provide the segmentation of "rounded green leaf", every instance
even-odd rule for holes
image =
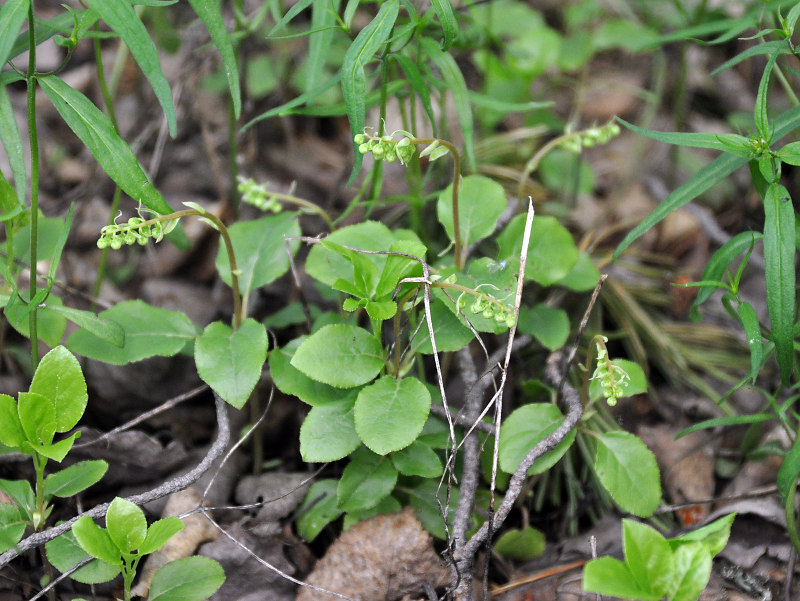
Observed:
[[[337,488],[338,508],[347,512],[368,510],[375,506],[384,498],[390,494],[396,483],[398,474],[390,459],[376,454],[363,447],[352,455],[351,461],[345,469]]]
[[[494,548],[497,552],[506,557],[511,559],[522,560],[529,560],[539,556],[544,552],[546,544],[545,536],[543,532],[527,525],[524,529],[510,529],[503,533],[495,543]]]
[[[527,280],[532,280],[546,287],[561,280],[569,274],[579,259],[579,252],[570,233],[552,216],[536,216],[532,225],[525,276]],[[518,259],[521,250],[525,221],[525,215],[520,215],[512,219],[497,238],[499,248],[498,257],[502,259]]]
[[[564,416],[555,405],[548,403],[535,403],[521,406],[516,410],[502,423],[500,437],[499,464],[501,469],[508,473],[513,473],[524,458],[533,447],[556,429],[564,420]],[[555,448],[538,458],[528,471],[528,475],[541,473],[553,466],[562,457],[574,440],[576,433],[574,429]]]
[[[470,175],[462,179],[458,197],[458,202],[460,233],[462,247],[466,247],[475,242],[490,235],[494,231],[499,217],[505,211],[507,204],[505,193],[501,185],[488,177],[477,175]],[[454,240],[453,205],[453,185],[451,184],[439,194],[437,205],[437,216],[439,221],[443,226],[449,238]]]
[[[5,394],[0,394],[0,443],[10,447],[19,447],[26,438],[18,413],[17,401],[12,397]]]
[[[579,251],[579,256],[577,261],[569,273],[562,279],[555,283],[556,285],[565,287],[572,291],[581,292],[585,292],[593,289],[599,280],[601,274],[591,258],[585,251]]]
[[[102,460],[86,460],[72,465],[58,472],[49,475],[45,478],[44,491],[47,498],[54,496],[63,498],[70,497],[88,488],[100,480],[108,469],[108,464]]]
[[[445,486],[440,486],[438,480],[430,479],[417,479],[416,483],[411,486],[404,486],[403,491],[408,495],[408,499],[415,511],[415,515],[425,529],[435,537],[444,540],[447,535],[440,507],[440,502],[442,507],[446,505],[448,492]],[[450,510],[458,505],[458,487],[453,487],[450,492]]]
[[[613,431],[602,434],[597,440],[597,451],[594,468],[600,482],[608,491],[616,503],[624,510],[634,515],[645,517],[651,515],[657,508],[661,498],[660,474],[654,455],[640,439],[631,433],[623,431]]]
[[[172,561],[164,566],[154,575],[150,588],[149,601],[202,601],[214,594],[225,581],[225,575],[222,566],[216,561],[210,558],[202,556],[193,556]]]
[[[585,566],[583,574],[583,591],[630,599],[635,599],[643,601],[661,601],[664,595],[657,595],[639,586],[636,582],[630,569],[627,564],[613,557],[601,557],[601,558],[590,561]]]
[[[286,238],[300,236],[300,228],[294,213],[286,212],[250,221],[243,221],[235,223],[228,228],[238,268],[241,272],[238,277],[240,292],[244,295],[250,291],[270,283],[287,272],[289,268],[289,257],[287,253]],[[220,244],[216,262],[216,267],[223,281],[230,286],[232,285],[229,260],[225,244]],[[297,250],[300,241],[290,241],[289,247],[293,255]]]
[[[9,504],[0,504],[0,554],[14,547],[21,539],[25,531],[27,524],[20,514],[18,508]]]
[[[78,355],[117,365],[122,365],[154,356],[171,356],[176,354],[197,336],[198,329],[184,313],[151,306],[140,300],[122,302],[99,314],[101,318],[116,322],[125,330],[125,343],[121,348],[83,329],[76,331],[68,338],[67,347]]]
[[[324,479],[314,483],[307,492],[305,499],[298,510],[299,517],[296,522],[298,532],[303,539],[309,542],[313,541],[326,525],[339,517],[343,512],[337,508],[337,481],[333,479]]]
[[[350,388],[367,383],[379,373],[384,364],[383,350],[380,342],[363,328],[347,325],[327,325],[313,334],[300,345],[290,363],[296,368],[312,379],[339,388]]]
[[[109,564],[117,566],[122,565],[121,551],[112,540],[107,530],[96,525],[90,517],[84,516],[76,521],[72,528],[72,531],[78,543],[88,554]]]
[[[147,534],[147,523],[143,512],[137,505],[117,496],[110,504],[106,517],[106,526],[109,536],[118,549],[124,553],[129,553],[140,548]]]
[[[56,428],[56,411],[52,402],[49,398],[37,393],[29,392],[27,393],[19,393],[18,413],[21,424],[27,439],[31,444],[46,446],[52,443]]]
[[[520,332],[531,335],[550,351],[554,351],[560,348],[566,343],[570,330],[570,322],[565,310],[558,308],[549,308],[544,302],[530,307],[521,307],[519,315],[518,328]]]
[[[424,384],[417,379],[411,377],[398,380],[390,376],[384,376],[374,383],[363,388],[357,397],[354,414],[356,431],[365,445],[377,454],[382,455],[405,448],[415,440],[422,430],[430,410],[431,396]]]
[[[155,521],[149,526],[146,536],[138,552],[143,555],[152,553],[160,548],[173,536],[184,529],[184,523],[177,517],[172,516]]]
[[[426,444],[416,440],[407,447],[399,451],[392,453],[391,458],[396,469],[402,474],[408,476],[419,476],[427,478],[434,478],[438,477],[442,474],[443,468],[441,460],[434,450]]]
[[[440,352],[458,351],[466,345],[473,339],[473,334],[456,316],[453,311],[449,310],[442,300],[436,299],[431,304],[431,317],[437,349]],[[429,354],[433,352],[427,324],[423,324],[411,343],[411,350],[420,353]]]
[[[61,572],[66,572],[77,564],[90,557],[77,542],[73,533],[69,531],[64,534],[50,541],[45,545],[48,559],[52,565]],[[110,581],[120,573],[120,567],[95,559],[70,575],[70,579],[86,584],[95,584]]]
[[[30,392],[38,393],[50,399],[55,407],[56,432],[65,432],[74,427],[84,413],[88,399],[87,386],[79,362],[64,346],[57,346],[47,353],[40,362],[35,372],[30,388]]]
[[[310,463],[322,463],[342,459],[351,453],[362,444],[355,428],[353,413],[353,408],[355,401],[355,393],[351,390],[351,398],[342,400],[341,402],[313,407],[306,417],[300,430],[300,450],[303,460]]]
[[[276,387],[285,394],[293,395],[309,405],[316,406],[340,402],[351,394],[351,390],[345,390],[333,387],[311,379],[290,364],[295,351],[306,337],[302,337],[292,341],[283,347],[275,349],[269,354],[269,364],[271,377]]]
[[[221,397],[227,402],[237,408],[242,408],[260,379],[262,368],[266,360],[268,341],[264,326],[251,318],[247,318],[236,331],[220,321],[209,324],[197,340],[195,346],[195,361],[198,373],[203,380]]]

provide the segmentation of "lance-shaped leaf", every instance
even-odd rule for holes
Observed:
[[[175,111],[170,87],[162,71],[157,51],[144,25],[134,9],[131,3],[117,0],[92,0],[91,7],[110,26],[113,31],[119,35],[130,50],[133,57],[149,81],[165,115],[171,136],[175,137],[177,128]]]
[[[347,115],[349,119],[351,128],[351,138],[364,130],[366,107],[365,101],[366,89],[366,79],[364,67],[388,37],[393,27],[399,11],[399,0],[390,0],[383,3],[375,17],[359,34],[349,47],[344,57],[341,70],[342,76],[342,88]],[[362,155],[357,150],[354,143],[355,159],[351,179],[355,177],[361,167]]]
[[[129,146],[117,133],[111,121],[84,95],[53,75],[38,77],[40,85],[59,113],[73,131],[87,147],[106,173],[133,199],[141,202],[150,209],[161,214],[171,213],[172,209],[151,183]]]
[[[27,181],[25,158],[22,141],[8,93],[5,85],[0,85],[0,140],[8,157],[15,183],[17,205],[24,205]],[[9,208],[6,203],[2,203],[3,213],[7,213]],[[4,34],[0,33],[0,41]]]
[[[8,0],[0,10],[0,66],[5,65],[6,61],[10,58],[10,53],[17,35],[22,25],[25,21],[27,17],[30,4],[30,0]]]
[[[795,268],[794,264],[796,231],[795,226],[795,214],[791,198],[787,189],[778,184],[771,184],[767,190],[764,200],[765,221],[764,234],[765,273],[768,311],[770,318],[772,336],[775,347],[782,383],[786,386],[790,385],[794,359],[793,332],[795,305]]]

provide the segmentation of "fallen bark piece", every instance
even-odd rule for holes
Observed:
[[[411,509],[407,508],[401,512],[388,515],[379,515],[360,523],[342,534],[318,563],[305,582],[320,588],[340,593],[356,599],[394,601],[408,595],[422,596],[424,581],[435,587],[444,586],[448,581],[447,573],[433,547],[431,535],[424,530]],[[332,601],[339,598],[307,587],[301,587],[295,601]]]
[[[131,591],[132,596],[146,597],[149,592],[150,584],[155,574],[161,567],[174,560],[192,556],[200,545],[204,542],[214,540],[219,536],[218,530],[206,519],[201,514],[197,513],[183,518],[185,528],[168,540],[163,547],[147,557],[138,582]],[[197,490],[192,486],[172,494],[169,498],[162,514],[162,518],[179,515],[199,506],[201,502],[201,497]]]

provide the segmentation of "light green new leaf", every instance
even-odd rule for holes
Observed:
[[[422,48],[439,70],[448,90],[452,95],[457,117],[459,121],[464,139],[464,146],[466,163],[470,171],[475,172],[477,169],[474,146],[474,127],[469,95],[464,77],[453,56],[442,51],[434,40],[424,36],[420,41]]]
[[[411,444],[421,432],[430,411],[431,396],[424,384],[416,378],[410,377],[398,380],[391,376],[384,376],[376,382],[363,388],[357,397],[354,414],[356,430],[360,438],[369,449],[381,456],[404,448]]]
[[[121,38],[129,49],[133,57],[149,81],[158,100],[162,107],[169,127],[170,135],[174,138],[177,130],[175,110],[170,86],[162,72],[157,50],[150,37],[146,28],[130,3],[117,0],[92,0],[91,7]]]
[[[643,601],[661,601],[664,595],[658,595],[642,588],[637,584],[629,567],[621,561],[612,557],[602,557],[595,560],[590,561],[585,565],[583,575],[583,590],[587,592]]]
[[[674,553],[674,569],[673,582],[668,594],[669,601],[696,601],[704,590],[710,578],[712,566],[712,556],[702,543],[688,543],[679,547]]]
[[[431,6],[439,19],[444,35],[444,41],[442,47],[444,51],[448,50],[459,33],[459,26],[455,12],[449,0],[431,0]]]
[[[301,236],[295,213],[287,212],[250,221],[237,222],[228,228],[238,269],[242,272],[239,276],[239,288],[242,295],[273,281],[287,272],[289,268],[289,258],[285,238]],[[227,250],[225,244],[220,244],[215,264],[220,277],[230,286],[232,282]],[[288,246],[293,255],[298,250],[299,242],[294,240]]]
[[[354,416],[354,405],[356,395],[354,391],[349,391],[350,397],[339,402],[325,405],[314,406],[306,417],[300,430],[300,451],[302,459],[309,463],[321,463],[339,460],[347,456],[361,445],[361,441],[355,429]]]
[[[313,541],[326,525],[339,517],[343,512],[337,508],[337,481],[333,479],[324,479],[316,482],[311,486],[304,501],[298,509],[299,516],[296,522],[298,532],[302,538],[308,542]]]
[[[267,356],[268,338],[264,326],[251,318],[247,318],[236,331],[219,321],[209,324],[195,343],[195,361],[199,375],[217,394],[234,407],[240,408],[245,404],[260,378],[261,372]]]
[[[189,0],[189,3],[205,25],[214,44],[221,56],[229,88],[235,116],[238,120],[241,110],[241,95],[238,65],[232,41],[227,31],[222,17],[220,4],[219,0]]]
[[[117,548],[124,553],[129,553],[140,548],[147,534],[147,523],[143,511],[135,504],[123,498],[117,497],[110,504],[106,517],[106,526],[109,536]]]
[[[10,447],[19,447],[26,438],[18,413],[17,401],[11,396],[4,394],[0,394],[0,443]]]
[[[399,11],[399,0],[388,0],[382,4],[374,19],[362,30],[348,48],[342,63],[342,90],[347,114],[351,129],[351,138],[363,131],[365,124],[366,105],[365,100],[367,88],[364,67],[387,39],[393,27]],[[354,153],[354,164],[350,184],[360,169],[363,158],[353,143]]]
[[[81,432],[77,431],[66,438],[51,444],[37,444],[30,441],[23,444],[22,451],[28,453],[35,452],[56,462],[61,462],[69,452],[76,439],[80,437]]]
[[[564,416],[555,405],[548,403],[535,403],[520,406],[504,421],[501,427],[499,457],[500,468],[507,473],[513,473],[532,448],[558,428],[564,420]],[[528,471],[529,475],[542,473],[557,463],[574,441],[577,432],[573,429],[556,447],[538,458]]]
[[[59,571],[66,572],[79,563],[90,557],[78,543],[72,531],[68,532],[45,544],[48,559]],[[86,584],[95,584],[109,581],[120,573],[120,566],[114,566],[95,558],[89,564],[70,574],[70,579]]]
[[[782,53],[781,49],[777,49],[770,57],[765,67],[761,77],[755,103],[754,118],[757,134],[768,143],[771,142],[772,130],[769,119],[767,107],[768,92],[771,73],[776,63],[778,56]]]
[[[68,498],[90,487],[101,479],[108,469],[108,464],[102,460],[85,460],[72,465],[58,472],[49,475],[45,478],[44,487],[45,497],[53,497]]]
[[[703,543],[709,553],[713,557],[723,550],[727,543],[731,532],[731,529],[736,513],[732,513],[722,517],[707,525],[692,531],[686,533],[669,541],[674,551],[675,549],[686,541],[695,541]]]
[[[88,554],[109,564],[117,566],[122,565],[121,552],[111,538],[107,530],[96,525],[90,517],[84,516],[79,519],[73,524],[72,531],[78,543]]]
[[[75,332],[67,339],[67,347],[76,354],[116,365],[122,365],[154,356],[173,356],[198,335],[198,329],[183,313],[150,306],[139,299],[120,303],[101,313],[98,317],[115,322],[121,326],[125,332],[125,343],[122,349],[101,339],[84,329]]]
[[[396,483],[398,474],[389,457],[380,456],[363,447],[352,454],[350,463],[344,470],[337,488],[338,508],[346,512],[368,510],[376,505],[392,492]]]
[[[18,396],[18,410],[20,422],[28,442],[34,445],[48,446],[52,443],[56,428],[56,410],[51,400],[43,395],[32,392],[21,392]]]
[[[184,524],[178,517],[171,516],[156,521],[149,526],[147,532],[146,536],[139,549],[139,553],[143,555],[152,553],[160,548],[174,535],[183,530]]]
[[[625,431],[613,431],[602,434],[597,440],[597,451],[594,468],[599,480],[617,504],[624,510],[641,517],[646,517],[652,514],[658,506],[661,498],[660,472],[654,455],[638,437]]]
[[[43,395],[49,399],[55,408],[56,432],[66,432],[75,426],[85,411],[88,400],[87,386],[79,363],[75,357],[63,346],[58,346],[47,353],[40,362],[35,373],[29,391]]]
[[[14,179],[17,201],[20,206],[24,204],[27,184],[27,175],[25,158],[22,141],[6,86],[2,85],[0,89],[0,141],[8,157]],[[0,41],[4,34],[0,33]]]
[[[357,224],[340,228],[327,237],[325,241],[358,249],[374,251],[387,250],[395,240],[395,234],[383,223],[375,221],[365,221]],[[320,244],[316,244],[311,250],[306,261],[306,274],[331,287],[338,279],[353,281],[353,265],[346,257]],[[387,261],[387,255],[369,254],[371,255],[361,255],[377,266],[379,274],[383,270]]]
[[[149,180],[129,146],[118,134],[110,120],[84,95],[53,75],[39,77],[38,81],[48,97],[67,124],[86,146],[106,173],[127,194],[136,201],[140,201],[148,208],[160,214],[167,214],[173,211]],[[109,0],[121,5],[126,3]]]
[[[433,449],[425,443],[415,440],[410,445],[399,451],[392,453],[391,458],[396,469],[402,474],[408,476],[419,476],[425,478],[437,478],[442,474],[443,468],[442,463],[439,457]]]
[[[10,54],[16,38],[19,31],[27,17],[30,4],[30,0],[7,0],[0,10],[0,66],[4,66],[7,60],[11,58]]]
[[[154,576],[150,588],[149,601],[201,601],[213,595],[225,581],[225,574],[223,568],[216,560],[206,557],[197,555],[172,561],[159,569]]]
[[[785,145],[776,153],[778,159],[784,163],[796,166],[800,166],[800,142],[792,142]]]
[[[379,373],[384,363],[382,344],[373,336],[363,328],[347,325],[335,324],[325,326],[313,334],[302,343],[293,356],[290,364],[312,379],[339,388],[352,388],[369,382]]]
[[[764,200],[765,221],[764,228],[764,250],[767,305],[770,318],[772,339],[775,344],[776,356],[780,371],[781,380],[784,386],[790,386],[794,362],[793,331],[795,308],[795,240],[796,236],[794,208],[788,190],[779,184],[771,184],[767,190]]]
[[[626,563],[629,567],[635,581],[641,589],[654,593],[660,599],[668,590],[672,582],[674,574],[674,558],[669,544],[663,536],[655,529],[645,524],[631,520],[625,519],[623,523],[623,545]],[[646,487],[646,483],[640,482],[637,487]]]
[[[488,236],[494,231],[498,219],[507,207],[507,203],[504,191],[501,185],[488,177],[477,175],[463,177],[459,190],[458,205],[461,245],[465,247]],[[437,216],[451,240],[454,240],[453,189],[453,184],[451,184],[439,194],[437,205]]]

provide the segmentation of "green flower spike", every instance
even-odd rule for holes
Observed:
[[[608,352],[605,344],[608,339],[603,336],[597,336],[595,340],[597,351],[597,366],[590,380],[599,380],[602,388],[602,394],[609,406],[615,406],[619,397],[625,396],[624,388],[630,379],[629,374],[622,368],[612,363],[608,356]]]

